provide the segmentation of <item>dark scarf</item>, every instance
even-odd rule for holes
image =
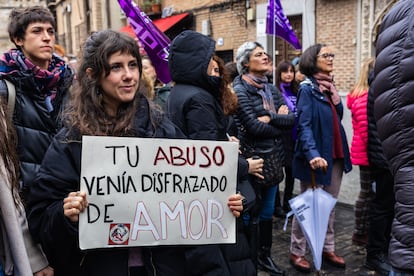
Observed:
[[[250,85],[257,88],[258,89],[258,93],[262,98],[264,109],[275,114],[277,113],[274,104],[272,92],[270,86],[271,84],[268,83],[268,79],[266,77],[260,78],[255,77],[249,74],[241,76],[243,77],[241,78],[248,83]]]
[[[340,158],[344,158],[344,154],[342,144],[342,139],[340,131],[340,124],[335,106],[340,103],[340,98],[338,93],[333,83],[333,79],[331,76],[324,74],[318,73],[314,75],[314,76],[317,81],[319,85],[319,88],[323,94],[324,94],[328,97],[328,101],[330,105],[332,113],[333,129],[333,158],[336,159]]]
[[[331,100],[334,105],[338,105],[340,101],[340,97],[337,91],[333,80],[333,76],[332,76],[325,74],[319,72],[319,73],[314,74],[313,76],[316,80],[318,83],[320,91],[328,96]]]
[[[35,83],[38,89],[42,94],[40,95],[45,97],[45,101],[49,112],[53,111],[55,106],[54,100],[55,100],[57,91],[65,73],[68,68],[64,61],[56,55],[53,55],[47,70],[42,69],[35,65],[27,58],[24,55],[19,49],[12,49],[4,54],[0,59],[0,75],[9,75],[18,77],[22,73],[29,72],[33,75]]]

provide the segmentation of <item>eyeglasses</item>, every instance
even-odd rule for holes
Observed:
[[[334,59],[335,55],[336,54],[330,53],[325,53],[323,54],[317,55],[317,57],[321,57],[325,59],[332,58],[330,59]]]

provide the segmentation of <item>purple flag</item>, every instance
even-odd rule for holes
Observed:
[[[170,41],[168,37],[156,27],[148,16],[140,10],[138,6],[130,0],[118,0],[121,8],[125,14],[137,37],[140,41],[154,66],[157,73],[158,79],[164,83],[169,83],[171,79],[168,66],[168,60]]]
[[[271,35],[275,35],[281,37],[289,43],[296,49],[301,49],[301,45],[288,19],[284,13],[281,5],[280,0],[269,0],[267,12],[267,16],[266,33]]]

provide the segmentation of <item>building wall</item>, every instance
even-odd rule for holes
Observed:
[[[9,39],[8,31],[7,30],[8,24],[7,24],[10,12],[13,8],[20,7],[25,7],[31,5],[39,5],[46,6],[46,1],[42,0],[0,0],[0,22],[4,22],[6,23],[0,24],[0,52],[3,52],[14,46]]]
[[[286,16],[297,15],[302,15],[302,45],[304,49],[317,42],[325,43],[335,48],[335,79],[340,92],[349,92],[358,74],[362,62],[374,53],[375,24],[380,23],[380,15],[384,13],[384,8],[391,2],[396,0],[281,0]],[[203,32],[203,24],[209,26],[210,34],[212,38],[223,43],[217,45],[217,51],[223,51],[232,50],[234,54],[239,46],[245,41],[256,40],[262,43],[268,51],[272,49],[271,38],[264,34],[267,0],[234,1],[216,0],[166,0],[161,2],[163,8],[171,8],[173,12],[191,12],[194,16],[195,31]],[[54,2],[58,4],[55,8],[58,27],[58,42],[64,45],[69,55],[77,55],[81,44],[90,32],[108,28],[118,30],[128,22],[122,17],[117,1],[106,0],[98,1],[89,0],[83,1],[66,0]],[[0,0],[0,18],[6,21],[11,8],[22,5],[44,3],[47,1],[35,0]],[[10,45],[6,29],[7,25],[0,25],[0,49],[6,50]],[[250,21],[247,17],[246,2],[249,2],[250,11],[253,15]],[[143,0],[137,0],[138,5],[142,7]]]

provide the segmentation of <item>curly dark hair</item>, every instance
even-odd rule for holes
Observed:
[[[81,135],[99,135],[130,136],[133,126],[133,119],[136,112],[139,108],[139,99],[141,94],[137,92],[133,101],[121,104],[115,117],[111,117],[106,113],[101,100],[101,95],[102,91],[100,85],[102,79],[110,74],[110,69],[109,60],[112,55],[119,52],[129,54],[136,58],[140,75],[142,74],[142,62],[138,47],[134,39],[122,33],[111,30],[103,30],[92,34],[83,45],[81,52],[78,71],[77,72],[77,84],[73,86],[71,100],[65,115],[65,122],[68,127],[74,127],[78,129]],[[88,75],[86,73],[88,69],[92,73]]]

